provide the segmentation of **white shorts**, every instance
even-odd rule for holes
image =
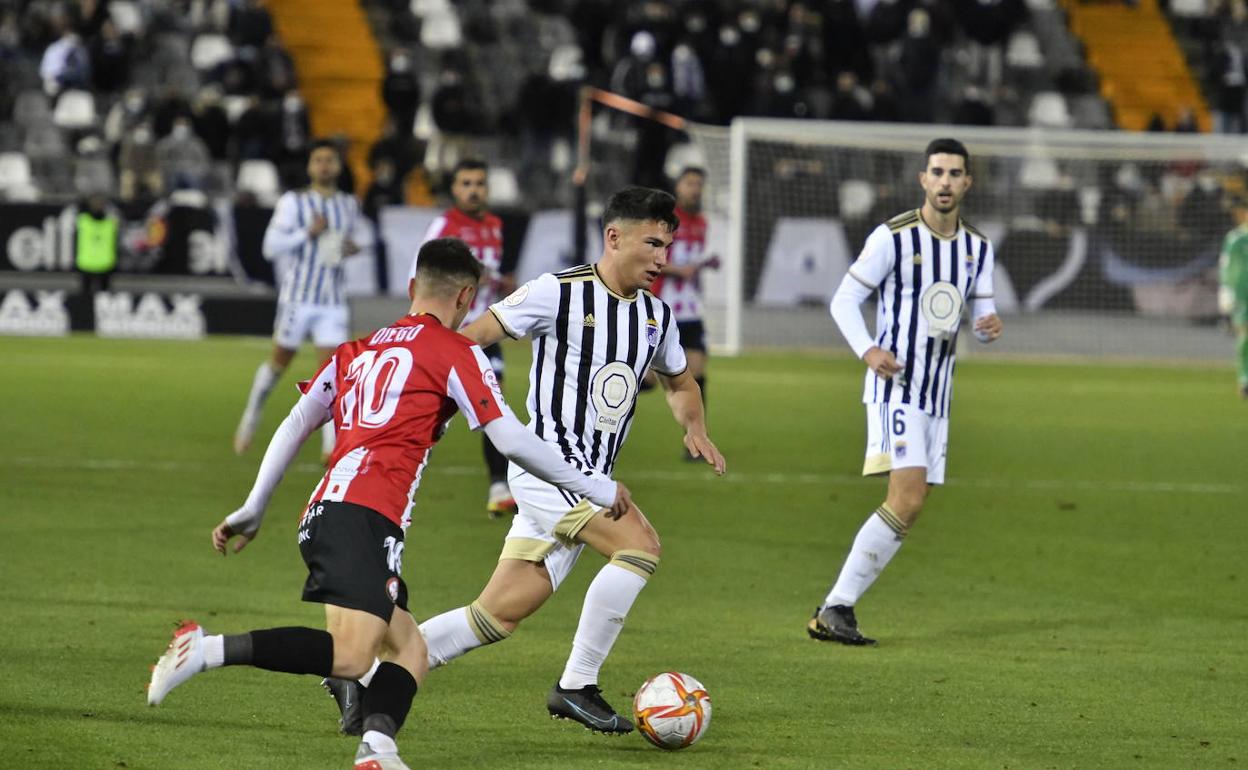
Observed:
[[[867,443],[862,475],[875,475],[902,468],[926,467],[928,484],[943,484],[946,463],[948,419],[931,416],[914,406],[903,404],[865,404],[867,417]]]
[[[334,348],[348,340],[349,330],[349,311],[346,306],[322,305],[307,303],[278,303],[273,336],[274,343],[280,347],[295,351],[309,335],[318,348]]]
[[[512,463],[509,467],[508,484],[518,507],[504,545],[502,558],[516,558],[536,562],[544,562],[553,587],[556,591],[571,569],[585,546],[570,539],[599,509],[588,501],[541,480]],[[595,470],[594,478],[607,478]]]

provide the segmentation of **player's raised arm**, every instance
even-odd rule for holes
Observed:
[[[233,537],[238,537],[233,550],[241,551],[257,534],[273,492],[306,439],[329,420],[336,387],[336,358],[332,357],[313,380],[300,386],[304,393],[275,432],[264,455],[255,482],[243,505],[224,519],[212,532],[213,548],[223,555],[227,554],[226,546]]]

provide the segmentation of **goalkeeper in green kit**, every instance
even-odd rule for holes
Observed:
[[[1230,317],[1237,339],[1238,384],[1241,396],[1248,400],[1248,199],[1239,198],[1234,201],[1232,207],[1237,225],[1224,239],[1220,260],[1220,280],[1219,309]]]

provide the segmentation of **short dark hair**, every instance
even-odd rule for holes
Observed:
[[[461,239],[447,237],[431,240],[422,245],[418,253],[415,274],[416,281],[431,287],[435,293],[443,294],[457,291],[464,285],[475,285],[479,283],[483,270],[481,263],[475,258],[467,245]]]
[[[603,215],[603,227],[620,220],[644,221],[654,221],[666,224],[670,231],[675,231],[680,223],[675,213],[675,198],[670,194],[661,190],[637,186],[631,186],[622,189],[611,196],[607,202]]]
[[[448,180],[453,183],[457,176],[462,171],[488,171],[488,167],[485,161],[477,158],[465,158],[458,161],[452,169]]]
[[[969,166],[969,154],[964,144],[958,140],[951,138],[938,138],[931,141],[927,147],[924,156],[924,166],[926,167],[928,161],[933,154],[945,154],[958,155],[962,157],[964,161],[964,165]]]
[[[343,161],[339,147],[331,139],[322,138],[314,140],[309,146],[306,159],[310,161],[314,152],[319,149],[332,149],[342,163]]]
[[[676,177],[677,181],[690,174],[695,174],[704,178],[706,177],[706,171],[703,167],[691,165],[682,168]]]

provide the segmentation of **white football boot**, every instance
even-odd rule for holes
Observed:
[[[358,747],[354,763],[354,770],[411,770],[401,759],[396,752],[388,751],[384,752],[376,751],[365,741],[361,741]]]
[[[196,673],[206,670],[203,644],[204,630],[195,621],[185,621],[175,632],[166,651],[162,654],[153,668],[147,696],[149,705],[158,705],[172,689],[184,682]]]

